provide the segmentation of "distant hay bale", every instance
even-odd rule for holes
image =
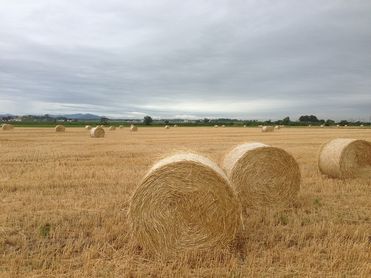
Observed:
[[[55,127],[55,131],[58,132],[65,132],[65,127],[62,125],[58,125]]]
[[[105,135],[105,131],[102,127],[98,126],[99,127],[92,128],[90,131],[90,136],[93,138],[103,138]]]
[[[93,128],[89,125],[86,125],[85,128],[87,130],[91,130]]]
[[[116,130],[116,127],[115,126],[111,126],[110,125],[109,130],[112,131]]]
[[[236,147],[225,156],[223,163],[223,167],[229,178],[232,186],[237,193],[244,209],[249,208],[255,208],[269,206],[279,206],[287,204],[293,201],[296,197],[299,191],[301,178],[300,170],[297,162],[291,155],[282,149],[270,146],[260,143],[246,143]]]
[[[13,128],[15,127],[11,124],[2,124],[2,130],[6,131],[11,130],[15,129]]]
[[[344,125],[344,127],[348,127],[348,125]]]
[[[263,126],[261,130],[263,132],[274,132],[274,127],[272,126]]]
[[[124,128],[123,125],[119,125],[119,129],[123,129]]]
[[[321,148],[318,161],[318,165],[321,172],[324,174],[334,178],[370,177],[371,177],[371,143],[367,141],[354,139],[337,138],[325,143]]]
[[[308,127],[312,127],[311,123],[310,125],[309,123]]]
[[[175,128],[179,126],[175,125],[173,127]]]
[[[214,128],[218,128],[218,125],[214,125]]]
[[[166,129],[170,129],[171,128],[167,125],[166,124],[164,128]]]
[[[243,125],[244,128],[246,128],[246,125]]]
[[[278,130],[281,128],[279,125],[276,125],[274,128]]]
[[[324,125],[322,124],[319,126],[322,128],[324,128]]]
[[[341,125],[336,125],[337,128],[341,127],[339,126]]]
[[[222,170],[213,162],[202,156],[190,153],[179,153],[159,161],[151,168],[135,191],[131,199],[128,215],[132,233],[138,242],[144,249],[156,254],[170,255],[189,250],[208,250],[214,247],[224,247],[233,240],[240,224],[240,207],[235,194]]]
[[[362,125],[361,123],[360,127],[364,127],[363,123]]]
[[[137,126],[133,125],[131,125],[130,130],[132,132],[137,132],[138,130]]]
[[[223,128],[225,128],[225,125],[220,126]]]

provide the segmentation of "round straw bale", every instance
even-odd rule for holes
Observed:
[[[338,128],[341,126],[339,124],[335,126]]]
[[[112,131],[116,130],[116,127],[115,126],[111,126],[110,125],[109,130]]]
[[[55,127],[55,131],[58,132],[65,132],[65,127],[62,125],[58,125]]]
[[[269,206],[278,206],[290,203],[299,193],[301,176],[299,167],[296,161],[292,156],[282,149],[270,146],[260,143],[246,143],[236,147],[226,155],[223,162],[223,166],[231,183],[238,195],[244,209],[249,208],[254,208]]]
[[[331,177],[338,178],[367,177],[371,177],[371,143],[367,141],[354,139],[338,138],[325,143],[321,148],[319,156],[318,165],[321,172]]]
[[[214,125],[214,128],[218,128],[218,125]]]
[[[99,127],[92,128],[90,131],[90,136],[93,138],[103,138],[105,135],[105,130],[101,127],[97,126]]]
[[[175,123],[174,128],[178,127]]]
[[[226,246],[234,238],[240,223],[240,207],[237,198],[224,173],[215,163],[200,155],[189,153],[179,153],[161,160],[152,167],[136,189],[131,199],[129,210],[129,223],[131,224],[132,232],[141,246],[150,252],[169,255],[188,250],[208,249],[214,247]]]
[[[246,128],[246,125],[243,125],[244,128]]]
[[[261,130],[263,132],[274,132],[274,127],[272,126],[263,126]]]
[[[131,125],[130,130],[132,132],[137,132],[138,130],[138,129],[135,125]]]
[[[171,128],[167,125],[166,124],[165,129],[169,129]]]
[[[93,128],[89,125],[86,125],[85,128],[87,130],[91,130]]]
[[[275,129],[279,130],[281,128],[278,124],[277,126],[276,124]]]
[[[364,127],[363,123],[362,125],[361,123],[360,127]]]
[[[225,125],[220,126],[223,128],[225,128]]]
[[[319,126],[322,128],[324,128],[324,125],[322,124]]]
[[[6,131],[14,129],[14,126],[10,124],[2,124],[2,130]]]
[[[119,125],[119,129],[122,129],[123,127],[123,125]]]

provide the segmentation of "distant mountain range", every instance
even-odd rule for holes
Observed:
[[[53,118],[57,118],[64,117],[69,119],[84,120],[98,120],[103,117],[97,115],[86,113],[87,114],[77,113],[78,114],[73,114],[55,115],[48,115]]]
[[[76,114],[71,114],[53,115],[49,115],[51,114],[47,115],[52,118],[59,118],[63,117],[68,119],[79,120],[99,120],[103,117],[97,115],[86,113],[87,114],[78,113]],[[8,114],[0,114],[0,118],[7,117],[15,117],[18,115]],[[43,116],[41,115],[36,115],[39,116]]]

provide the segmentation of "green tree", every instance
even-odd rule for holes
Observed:
[[[149,116],[145,116],[143,119],[143,123],[146,125],[151,125],[151,124],[153,121],[153,119]]]
[[[286,116],[288,117],[285,117],[282,121],[282,123],[286,125],[290,124],[290,117]]]

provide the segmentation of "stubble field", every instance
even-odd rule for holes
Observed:
[[[12,131],[0,131],[0,277],[48,277],[52,276],[77,277],[140,277],[144,276],[163,277],[172,276],[273,277],[371,277],[371,179],[336,180],[321,175],[317,168],[317,155],[321,144],[332,138],[343,137],[371,140],[371,129],[295,128],[285,128],[273,133],[262,133],[256,128],[195,128],[180,127],[167,130],[163,128],[140,128],[137,133],[130,133],[128,128],[107,131],[104,139],[90,139],[88,131],[81,128],[68,128],[65,133],[56,133],[52,128],[17,128]],[[131,238],[127,218],[128,202],[133,191],[151,165],[165,155],[178,150],[189,150],[205,155],[219,163],[230,148],[237,144],[252,141],[262,142],[285,149],[295,157],[300,166],[302,177],[301,189],[297,201],[287,209],[254,211],[244,220],[245,230],[229,248],[219,253],[201,253],[196,256],[187,255],[167,261],[152,258],[144,254]]]

